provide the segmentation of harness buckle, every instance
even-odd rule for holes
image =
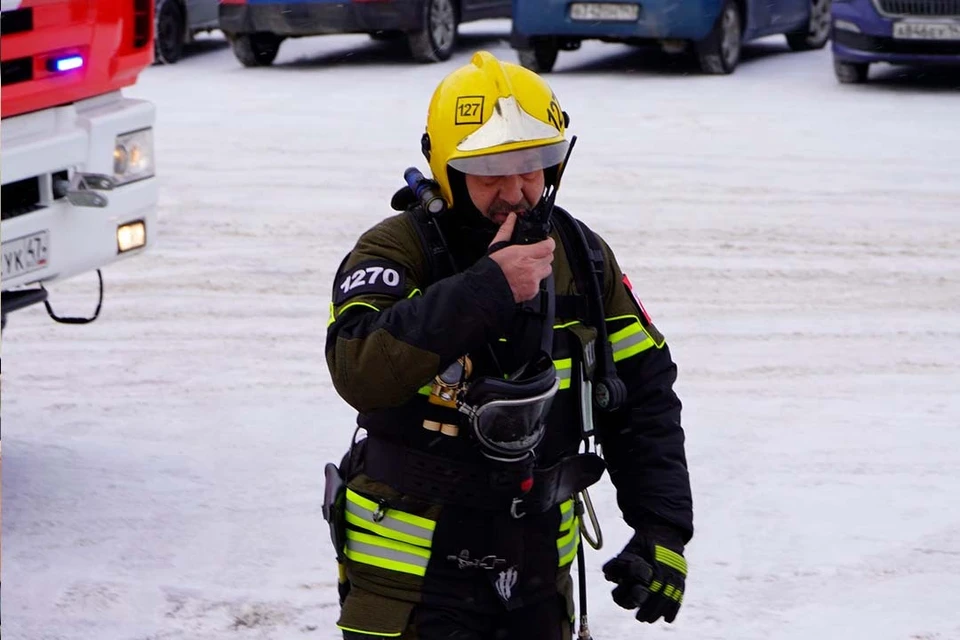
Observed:
[[[526,515],[525,511],[521,512],[517,509],[522,505],[523,499],[519,497],[514,497],[510,509],[510,515],[515,519],[520,519]]]

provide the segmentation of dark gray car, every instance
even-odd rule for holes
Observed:
[[[232,44],[235,55],[243,65],[252,67],[272,64],[284,39],[288,38],[341,33],[367,33],[375,39],[404,38],[414,59],[423,62],[447,61],[455,48],[459,24],[476,20],[512,17],[512,0],[396,0],[382,1],[360,0],[259,0],[255,2],[223,2],[220,7],[220,27]]]
[[[182,55],[184,44],[190,42],[197,33],[219,28],[218,7],[218,0],[155,0],[155,58],[158,63],[169,64],[177,62]]]

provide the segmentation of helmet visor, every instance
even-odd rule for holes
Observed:
[[[545,430],[545,419],[559,386],[559,378],[555,378],[550,388],[535,396],[526,398],[493,400],[479,407],[471,417],[474,434],[483,446],[492,453],[510,458],[532,451],[542,440]]]
[[[463,158],[452,159],[449,163],[450,167],[465,174],[484,176],[502,176],[524,174],[558,165],[563,161],[569,144],[565,139],[556,143],[504,152],[499,152]]]

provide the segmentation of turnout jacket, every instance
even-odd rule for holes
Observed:
[[[496,228],[451,210],[440,223],[459,272],[429,281],[438,271],[426,252],[419,224],[409,212],[391,216],[365,232],[342,262],[334,280],[326,342],[326,358],[336,391],[358,412],[358,423],[374,437],[408,449],[426,451],[446,459],[481,465],[483,460],[463,427],[456,438],[422,428],[432,409],[427,399],[432,379],[458,358],[468,353],[474,364],[474,375],[504,375],[519,367],[540,348],[526,324],[536,319],[517,305],[501,269],[486,253]],[[600,239],[604,259],[603,292],[604,316],[617,370],[628,391],[626,402],[614,412],[592,411],[595,435],[617,493],[617,501],[626,522],[637,530],[649,525],[671,526],[686,543],[693,534],[692,503],[680,417],[682,404],[672,388],[678,372],[665,341],[634,296],[608,244]],[[351,581],[367,590],[417,602],[430,597],[441,600],[465,569],[456,557],[491,554],[504,568],[515,560],[522,573],[570,564],[578,539],[570,503],[550,512],[515,520],[504,514],[471,514],[469,509],[428,505],[405,509],[404,518],[413,529],[378,530],[374,523],[379,497],[402,498],[398,491],[361,475],[351,481],[347,499],[347,524],[357,524],[351,551],[349,531],[347,561]],[[547,419],[547,432],[537,451],[538,466],[547,466],[565,456],[576,454],[581,444],[581,416],[592,412],[580,389],[589,343],[595,338],[571,269],[569,252],[554,229],[555,251],[553,266],[556,297],[571,303],[557,305],[552,356],[562,382]],[[529,601],[556,586],[543,576],[529,585],[521,578],[511,598]],[[364,555],[379,533],[391,538],[389,561],[365,564]],[[485,595],[477,591],[452,595],[452,601],[484,607]],[[477,532],[477,528],[499,527],[499,547]],[[521,556],[547,553],[550,557],[529,563]],[[419,551],[398,543],[419,545]],[[411,540],[402,531],[415,532]]]

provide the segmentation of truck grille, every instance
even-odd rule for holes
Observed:
[[[45,203],[56,202],[66,197],[66,188],[57,185],[66,185],[69,180],[69,172],[65,170],[55,172],[17,181],[2,185],[2,190],[0,206],[2,210],[2,221],[27,214],[45,208]]]
[[[881,12],[888,15],[924,17],[945,17],[960,16],[960,0],[877,0]]]
[[[35,177],[2,185],[2,219],[5,220],[29,213],[36,210],[43,208],[40,202],[40,179]]]

